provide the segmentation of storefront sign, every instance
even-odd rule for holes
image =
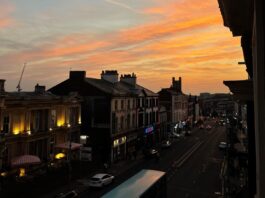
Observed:
[[[90,136],[85,135],[81,135],[80,138],[80,143],[82,144],[86,144],[87,140],[89,137]]]
[[[145,134],[148,134],[153,132],[154,130],[154,126],[150,125],[152,126],[147,127],[145,130]]]
[[[127,136],[127,142],[129,142],[133,140],[137,139],[137,134],[135,134],[133,135]]]
[[[126,136],[125,136],[123,137],[122,137],[113,141],[113,147],[116,147],[120,145],[125,143],[126,141]]]
[[[92,148],[90,147],[81,147],[80,150],[80,160],[85,161],[92,161]]]

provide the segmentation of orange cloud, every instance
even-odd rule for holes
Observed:
[[[8,19],[0,19],[0,28],[2,28],[10,26],[12,24],[12,20]]]
[[[172,76],[182,76],[184,80],[184,92],[198,93],[200,91],[208,91],[213,92],[223,90],[228,90],[222,85],[222,80],[227,79],[241,79],[246,77],[245,68],[237,66],[237,61],[242,60],[242,51],[240,47],[240,42],[238,38],[232,38],[231,34],[222,25],[222,20],[216,1],[209,0],[198,3],[197,0],[188,0],[162,6],[145,9],[143,13],[152,18],[154,14],[157,20],[151,22],[103,35],[99,35],[93,38],[88,37],[88,32],[77,34],[70,34],[63,37],[37,47],[31,50],[18,52],[0,57],[1,60],[7,65],[20,63],[26,60],[30,62],[34,67],[36,75],[36,79],[41,77],[38,71],[40,70],[44,73],[50,71],[50,67],[54,66],[59,73],[48,75],[57,82],[64,80],[67,76],[68,68],[73,66],[76,69],[86,69],[89,76],[98,77],[101,69],[117,69],[121,73],[128,73],[135,72],[139,78],[139,82],[150,89],[157,91],[162,87],[169,86]],[[53,85],[54,81],[49,81],[48,87]]]

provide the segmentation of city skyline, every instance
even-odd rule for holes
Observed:
[[[239,38],[233,38],[231,33],[223,24],[217,1],[208,0],[198,4],[196,0],[168,1],[155,0],[151,1],[112,0],[92,1],[77,0],[74,5],[71,1],[55,1],[36,2],[32,0],[24,1],[13,1],[1,0],[0,33],[1,44],[0,51],[1,78],[7,80],[6,87],[8,91],[14,91],[18,82],[24,62],[28,62],[23,78],[21,86],[24,91],[32,90],[36,83],[43,84],[48,88],[68,78],[69,70],[86,70],[88,77],[99,78],[102,70],[118,70],[119,74],[136,73],[138,82],[154,91],[158,91],[162,88],[170,86],[172,77],[183,77],[183,89],[185,93],[197,94],[201,92],[230,92],[223,84],[223,80],[246,79],[245,66],[240,66],[236,63],[243,60]]]

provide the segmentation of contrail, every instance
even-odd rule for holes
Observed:
[[[134,12],[139,13],[138,11],[127,5],[123,3],[112,0],[105,0],[105,2],[116,5],[123,8],[127,9]]]

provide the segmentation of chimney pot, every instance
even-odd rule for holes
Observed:
[[[102,71],[101,75],[101,79],[105,80],[109,82],[114,83],[118,82],[119,78],[118,80],[119,76],[117,70],[104,70],[106,71]]]

